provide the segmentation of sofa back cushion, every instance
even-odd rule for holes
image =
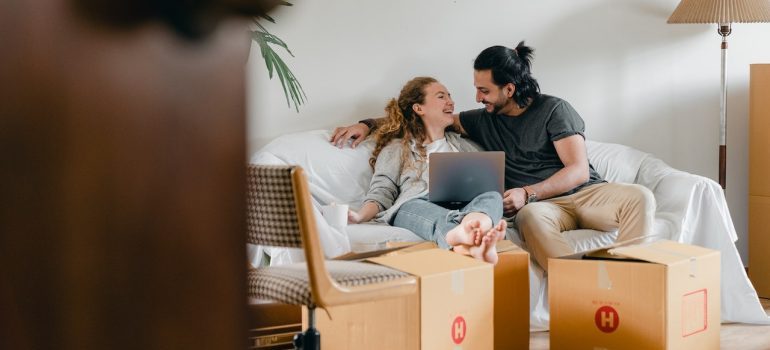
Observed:
[[[264,164],[299,164],[306,172],[313,197],[322,205],[333,203],[348,204],[355,209],[359,208],[369,186],[372,174],[368,161],[374,145],[370,138],[353,149],[347,146],[341,149],[333,146],[329,141],[331,134],[331,130],[315,130],[288,134],[278,137],[262,148],[250,159],[251,163]],[[635,183],[642,161],[650,155],[624,145],[590,141],[586,142],[589,159],[599,174],[609,182]]]
[[[593,141],[587,140],[586,144],[589,160],[596,170],[603,178],[609,182],[631,183],[635,183],[642,163],[650,155],[627,146],[616,144]]]
[[[342,204],[348,204],[354,209],[359,208],[368,188],[373,173],[368,163],[373,147],[373,143],[370,139],[363,142],[353,149],[348,146],[340,149],[332,145],[329,141],[331,134],[331,130],[315,130],[288,134],[278,137],[262,148],[250,159],[250,163],[261,164],[289,164],[301,166],[306,172],[312,195],[321,205],[333,203]]]

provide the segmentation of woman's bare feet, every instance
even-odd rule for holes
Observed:
[[[477,220],[469,220],[458,225],[447,233],[445,239],[450,246],[464,245],[473,246],[480,244],[483,235],[480,229],[480,222]]]
[[[472,245],[466,245],[459,249],[455,248],[456,251],[461,252],[466,252],[476,259],[484,261],[493,264],[497,264],[498,258],[496,248],[496,242],[504,238],[507,225],[504,220],[500,220],[493,228],[485,233],[482,238],[480,244],[471,246]]]

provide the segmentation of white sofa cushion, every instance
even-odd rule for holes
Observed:
[[[322,206],[334,202],[340,204],[348,204],[354,209],[360,208],[362,201],[368,189],[373,172],[368,163],[373,147],[373,142],[369,140],[363,142],[354,149],[347,146],[341,149],[334,147],[329,141],[331,134],[330,130],[316,130],[284,135],[277,138],[262,148],[251,158],[250,162],[256,164],[274,164],[275,160],[283,164],[299,165],[304,169],[307,175],[312,195]]]
[[[636,183],[636,178],[642,163],[650,155],[627,146],[617,144],[603,143],[587,140],[586,147],[590,162],[602,177],[609,182],[632,183]]]

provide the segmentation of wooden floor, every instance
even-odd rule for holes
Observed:
[[[770,326],[760,326],[740,324],[723,324],[721,327],[721,349],[740,350],[770,350]],[[530,350],[544,350],[549,349],[549,332],[532,332],[530,336]],[[770,299],[760,299],[763,306],[766,312],[770,312]]]

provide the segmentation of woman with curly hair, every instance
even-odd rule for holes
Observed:
[[[374,133],[375,147],[370,161],[374,174],[362,208],[358,211],[350,211],[348,216],[351,223],[357,223],[373,220],[408,229],[427,240],[435,241],[442,248],[451,248],[455,251],[493,264],[497,262],[496,242],[504,236],[506,224],[502,219],[503,209],[502,195],[494,191],[482,193],[458,210],[448,209],[428,201],[428,154],[435,152],[478,151],[476,147],[455,132],[446,130],[453,125],[454,104],[446,88],[435,79],[428,77],[416,77],[405,84],[397,100],[392,98],[385,109],[387,116]]]

